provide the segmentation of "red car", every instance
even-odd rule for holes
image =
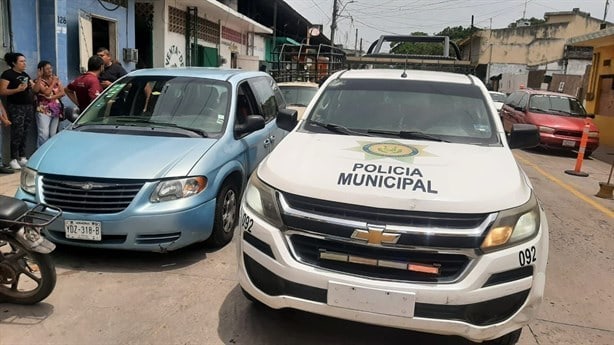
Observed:
[[[589,134],[584,156],[588,157],[599,145],[599,130],[591,119],[594,115],[588,114],[578,99],[572,96],[564,94],[540,90],[523,89],[514,92],[508,96],[501,111],[501,116],[505,131],[509,132],[514,124],[519,123],[534,124],[539,128],[540,136],[540,147],[574,150],[579,149],[585,121],[589,123]]]

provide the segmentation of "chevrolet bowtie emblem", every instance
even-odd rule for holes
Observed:
[[[396,244],[400,237],[400,234],[385,233],[383,229],[373,229],[365,230],[355,229],[351,237],[354,239],[365,241],[369,244],[379,245],[384,244]]]

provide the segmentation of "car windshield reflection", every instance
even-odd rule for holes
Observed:
[[[110,87],[99,97],[93,103],[75,123],[75,128],[91,125],[104,126],[129,126],[133,127],[181,129],[193,132],[201,136],[214,136],[222,133],[228,116],[229,103],[228,99],[230,89],[227,83],[203,78],[142,76],[138,77],[126,78]]]

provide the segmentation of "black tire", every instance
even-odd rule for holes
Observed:
[[[520,337],[522,330],[522,328],[507,334],[499,338],[483,342],[482,344],[489,345],[512,345],[517,343]]]
[[[239,204],[239,197],[240,199],[238,188],[231,182],[226,182],[219,191],[217,196],[213,229],[211,236],[206,240],[206,244],[217,248],[222,247],[231,241],[234,233],[234,230],[238,220]]]
[[[50,255],[27,251],[21,244],[11,237],[0,238],[0,280],[0,298],[3,302],[28,305],[38,303],[50,295],[56,284],[56,275],[55,266]],[[29,278],[28,285],[37,284],[34,289],[23,291],[15,291],[23,288],[18,285],[24,282],[22,278]],[[30,275],[37,278],[39,281],[32,279]],[[12,283],[17,283],[12,289]],[[38,271],[39,275],[33,274]],[[36,266],[38,270],[33,270]]]

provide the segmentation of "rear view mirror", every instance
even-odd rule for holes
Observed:
[[[80,113],[80,112],[79,108],[74,107],[70,106],[64,107],[64,111],[63,115],[65,120],[67,120],[72,123],[79,117]]]
[[[508,138],[508,142],[510,149],[521,148],[530,148],[538,146],[540,141],[540,137],[538,128],[534,125],[528,124],[514,124]]]
[[[261,129],[265,127],[265,122],[264,118],[260,115],[248,115],[246,118],[244,123],[234,125],[234,130],[237,135],[241,135],[245,133],[249,133]]]

